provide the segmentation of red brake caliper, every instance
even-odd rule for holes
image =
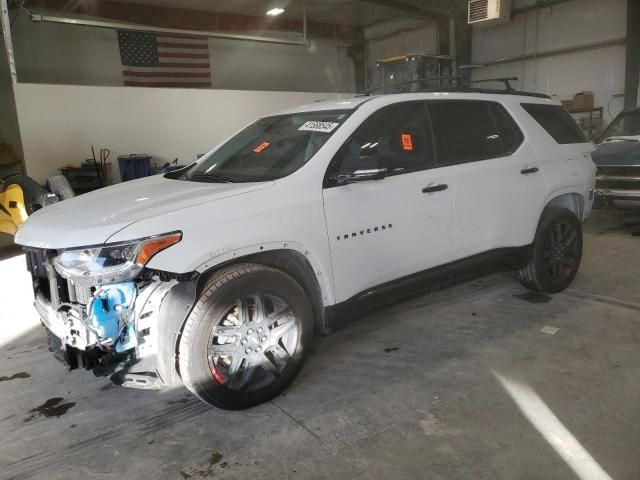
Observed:
[[[218,370],[217,370],[215,366],[211,366],[211,371],[216,381],[221,385],[225,383],[225,380]]]

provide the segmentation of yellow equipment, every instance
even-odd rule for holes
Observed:
[[[5,190],[0,192],[0,231],[14,236],[18,228],[28,217],[25,205],[23,190],[18,184],[10,184]]]

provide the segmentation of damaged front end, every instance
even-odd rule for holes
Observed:
[[[28,248],[26,252],[27,263],[34,282],[35,306],[50,337],[50,348],[58,359],[63,360],[71,369],[85,368],[100,376],[109,376],[114,383],[137,388],[159,388],[166,384],[161,366],[168,362],[158,361],[158,350],[166,350],[159,342],[159,324],[162,303],[167,295],[185,276],[147,270],[143,265],[160,249],[153,250],[146,247],[151,241],[147,240],[122,245],[63,251]],[[167,241],[165,235],[164,246],[174,244]]]

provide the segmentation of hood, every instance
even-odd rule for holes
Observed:
[[[596,151],[592,152],[592,156],[593,160],[596,165],[640,165],[640,141],[619,141],[614,140],[599,144]],[[631,139],[638,137],[628,137]]]
[[[167,179],[159,175],[122,183],[82,195],[48,206],[34,213],[18,230],[15,240],[17,244],[41,248],[57,249],[91,245],[104,243],[118,231],[140,220],[180,210],[188,207],[267,188],[274,182],[246,183],[207,183]],[[165,232],[149,232],[149,235],[160,234]]]

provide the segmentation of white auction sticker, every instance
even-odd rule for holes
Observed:
[[[340,125],[339,123],[330,122],[314,121],[308,121],[301,126],[298,130],[305,131],[323,132],[326,133],[333,131],[336,127]]]

